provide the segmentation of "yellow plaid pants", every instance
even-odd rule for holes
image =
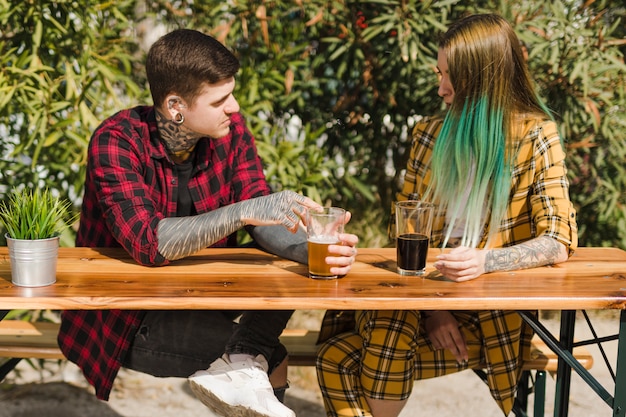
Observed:
[[[519,315],[513,312],[451,312],[457,320],[468,347],[469,359],[468,363],[458,364],[450,351],[434,349],[419,327],[420,313],[416,311],[377,310],[379,311],[357,311],[355,330],[339,334],[329,339],[321,346],[317,360],[317,374],[328,417],[353,417],[372,416],[366,398],[393,400],[402,400],[408,398],[412,390],[414,380],[436,377],[473,368],[487,368],[492,393],[506,415],[512,406],[518,374],[519,357],[518,352],[522,321]],[[488,329],[485,338],[484,328]]]

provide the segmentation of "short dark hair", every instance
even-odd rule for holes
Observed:
[[[163,36],[152,45],[148,53],[146,61],[146,72],[153,100],[155,105],[161,105],[169,93],[175,93],[180,96],[191,105],[200,93],[203,83],[213,84],[232,77],[236,74],[240,67],[238,59],[222,44],[214,38],[195,30],[185,29],[177,29]]]

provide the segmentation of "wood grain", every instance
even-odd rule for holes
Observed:
[[[47,287],[27,288],[11,284],[10,265],[6,247],[0,247],[0,309],[308,309],[555,309],[626,309],[626,252],[615,248],[579,248],[570,261],[554,266],[520,271],[489,274],[472,281],[463,283],[450,282],[438,274],[432,265],[439,250],[431,249],[425,277],[403,277],[396,274],[395,248],[360,248],[357,261],[348,275],[339,279],[326,281],[308,279],[306,266],[253,249],[206,249],[195,255],[162,267],[146,267],[139,265],[121,249],[89,248],[60,248],[56,283]]]

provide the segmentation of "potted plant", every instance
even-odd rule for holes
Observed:
[[[0,204],[0,222],[6,230],[5,236],[7,243],[11,265],[12,282],[17,285],[30,287],[48,285],[56,282],[56,269],[60,235],[74,220],[71,215],[71,203],[53,196],[49,190],[31,189],[18,189],[14,188],[8,198]]]

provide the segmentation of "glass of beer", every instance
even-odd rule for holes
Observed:
[[[309,210],[307,212],[308,266],[310,279],[333,279],[338,277],[330,272],[331,266],[325,262],[325,258],[329,255],[328,246],[334,244],[340,244],[339,234],[343,233],[343,229],[345,221],[345,210],[337,207],[324,207],[321,211]]]
[[[432,226],[434,207],[432,203],[414,200],[395,202],[396,237],[397,259],[397,271],[400,275],[409,276],[418,276],[424,274]]]

